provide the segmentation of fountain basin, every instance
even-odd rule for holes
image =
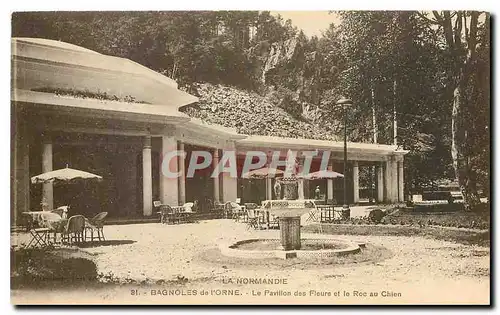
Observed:
[[[260,238],[258,239],[251,239],[241,240],[231,244],[221,244],[219,247],[223,255],[233,257],[253,259],[267,259],[278,258],[282,259],[299,258],[324,258],[352,254],[357,253],[361,251],[360,244],[353,242],[342,240],[326,238],[307,238],[301,239],[301,249],[283,250],[280,239],[266,239]]]

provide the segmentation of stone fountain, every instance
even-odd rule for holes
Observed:
[[[326,257],[357,253],[364,244],[349,242],[332,238],[331,236],[319,235],[312,238],[303,238],[301,234],[301,216],[315,210],[314,202],[310,200],[269,200],[265,202],[264,206],[270,214],[280,217],[280,239],[251,239],[241,240],[235,243],[229,244],[221,244],[220,247],[222,253],[227,256],[256,259],[254,258],[280,258],[284,259],[297,258]]]
[[[221,244],[220,248],[222,253],[228,256],[244,258],[283,258],[283,259],[294,258],[328,257],[353,253],[357,253],[364,244],[349,242],[341,240],[333,239],[329,236],[314,236],[314,238],[301,238],[301,218],[305,215],[313,211],[317,212],[316,206],[313,200],[297,199],[300,195],[303,199],[303,194],[299,193],[299,182],[301,179],[295,173],[288,177],[280,178],[274,188],[278,200],[267,200],[263,202],[263,207],[267,210],[268,214],[279,218],[280,234],[280,239],[251,239],[241,240],[232,244]],[[293,165],[287,165],[287,169],[294,169]],[[281,188],[283,188],[283,199],[281,199]]]

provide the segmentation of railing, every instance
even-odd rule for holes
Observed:
[[[271,209],[293,208],[316,208],[315,200],[309,199],[305,199],[303,200],[266,200],[262,201],[262,208]]]
[[[338,221],[344,218],[344,213],[342,209],[335,209],[333,205],[320,205],[316,208],[320,210],[320,222],[323,223],[331,223],[337,221]]]

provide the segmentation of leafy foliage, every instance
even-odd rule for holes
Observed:
[[[78,98],[88,98],[102,100],[118,101],[123,102],[134,103],[151,104],[144,101],[137,100],[134,96],[128,95],[122,98],[115,95],[111,95],[106,92],[94,92],[71,89],[55,88],[43,87],[41,88],[36,88],[31,90],[37,92],[52,93],[56,95],[68,96],[72,96]]]

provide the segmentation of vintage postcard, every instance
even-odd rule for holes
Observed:
[[[58,12],[16,12],[12,13],[11,62],[11,303],[27,304],[292,305],[490,305],[490,13],[478,11],[134,11]]]

